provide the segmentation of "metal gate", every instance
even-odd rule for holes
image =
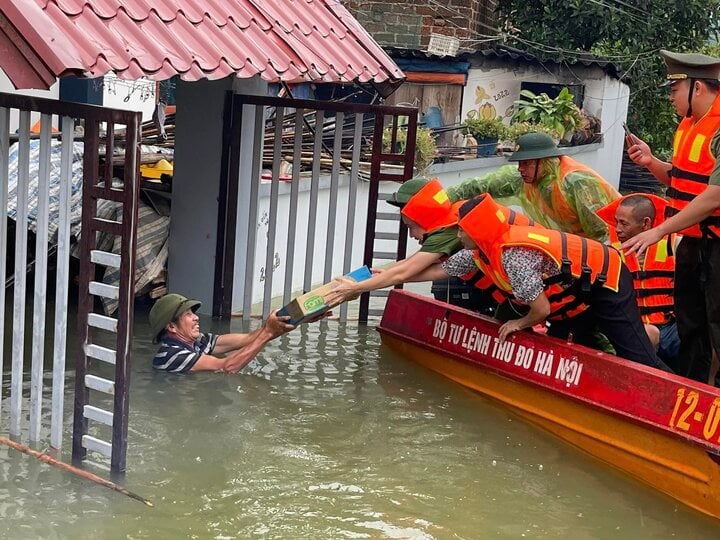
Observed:
[[[11,380],[7,399],[0,400],[0,405],[9,401],[8,433],[19,440],[27,428],[28,441],[37,444],[49,439],[50,448],[58,449],[62,447],[65,397],[68,314],[72,311],[70,299],[70,255],[80,235],[77,311],[79,343],[74,361],[76,373],[73,440],[73,459],[83,459],[89,449],[110,457],[113,472],[124,471],[127,441],[130,348],[132,335],[135,251],[140,113],[0,93],[0,281],[0,307],[5,308],[6,281],[13,287]],[[105,199],[122,205],[122,221],[101,220],[96,217],[97,203]],[[95,281],[95,265],[118,266],[121,277],[117,286]],[[105,253],[95,249],[98,233],[121,237],[121,253]],[[114,318],[95,312],[95,299],[106,296],[119,300],[119,310]],[[43,376],[45,360],[52,356],[52,387],[50,403],[44,400]],[[124,148],[122,162],[125,173],[122,184],[113,183],[113,160],[117,148]],[[0,324],[0,383],[2,383],[5,337]],[[18,118],[17,142],[10,143],[10,116]],[[53,302],[53,329],[46,329],[46,311]],[[26,304],[32,303],[32,328],[26,328]],[[6,280],[6,261],[14,256],[14,273]],[[48,299],[48,281],[54,277],[55,296]],[[32,334],[31,351],[24,350],[26,335]],[[31,121],[39,117],[39,133],[33,133]],[[30,389],[24,385],[28,363],[30,367]],[[34,254],[29,248],[29,227],[35,244]],[[43,408],[51,411],[49,422],[43,422]],[[54,269],[49,266],[48,252],[55,257]],[[8,223],[15,223],[13,236],[8,234]],[[32,288],[27,287],[29,275],[35,276]],[[14,251],[8,252],[9,239],[14,243]],[[25,425],[25,409],[29,409],[29,419]],[[13,187],[11,200],[9,186],[11,179]],[[91,389],[95,394],[90,405]],[[82,224],[77,220],[81,210]]]
[[[381,188],[383,182],[402,182],[412,177],[418,109],[358,104],[240,95],[231,95],[226,102],[224,167],[221,182],[213,316],[229,317],[233,307],[233,285],[239,283],[243,286],[241,305],[243,318],[249,321],[254,309],[266,319],[277,296],[284,305],[294,296],[364,264],[371,266],[378,260],[397,260],[405,257],[406,233],[396,208],[378,209],[378,202],[388,197]],[[361,321],[366,321],[369,313],[368,295],[364,295],[358,316]],[[244,238],[235,238],[239,219],[247,219],[248,231]],[[348,307],[345,303],[339,311],[341,321],[348,320]],[[375,246],[376,239],[386,244],[382,249]],[[243,251],[236,260],[236,246]]]

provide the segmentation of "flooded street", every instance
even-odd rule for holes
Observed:
[[[127,473],[121,484],[155,503],[154,509],[0,446],[0,513],[2,538],[381,538],[446,539],[505,538],[719,538],[720,524],[669,499],[604,466],[472,392],[381,347],[379,335],[372,327],[334,324],[306,326],[273,343],[239,375],[154,373],[151,366],[152,347],[142,313],[137,313]],[[64,457],[69,460],[71,418],[68,410]],[[227,331],[229,325],[203,320],[204,329]],[[232,330],[241,330],[240,321],[233,321]]]

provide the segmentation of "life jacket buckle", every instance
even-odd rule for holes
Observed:
[[[563,284],[567,285],[571,285],[573,280],[572,276],[571,265],[572,264],[570,260],[564,257],[561,262],[561,270],[562,280]]]
[[[590,267],[586,265],[582,266],[580,281],[580,290],[584,293],[589,293],[591,290],[591,279],[592,271]]]

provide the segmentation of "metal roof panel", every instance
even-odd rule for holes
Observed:
[[[135,79],[144,76],[161,80],[179,74],[184,80],[215,79],[234,73],[239,77],[250,77],[259,74],[269,82],[348,82],[354,80],[397,83],[405,77],[398,67],[337,0],[141,0],[5,0],[0,9],[29,46],[57,77],[70,74],[99,76],[113,70],[120,78]],[[0,67],[9,60],[0,58]]]

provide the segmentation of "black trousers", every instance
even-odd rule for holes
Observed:
[[[583,313],[566,321],[552,322],[548,334],[567,340],[569,332],[573,334],[573,342],[597,348],[596,330],[599,328],[613,346],[618,356],[666,371],[672,371],[658,357],[648,337],[641,319],[635,295],[633,279],[624,264],[621,269],[618,293],[603,287],[594,287],[588,295],[587,302],[590,307]]]
[[[684,237],[676,250],[675,291],[674,299],[676,319],[680,342],[679,362],[683,370],[680,374],[707,384],[710,372],[713,349],[720,354],[720,240],[703,239]]]

